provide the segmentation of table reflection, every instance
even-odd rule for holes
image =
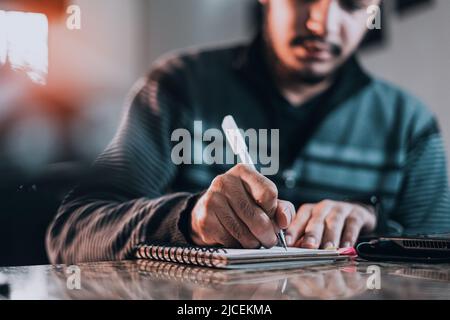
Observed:
[[[0,279],[4,294],[0,299],[137,299],[165,300],[167,299],[206,300],[227,299],[236,300],[256,299],[260,300],[327,299],[450,299],[450,269],[448,265],[440,266],[390,264],[379,264],[381,289],[373,291],[367,283],[372,273],[368,272],[372,264],[356,261],[307,266],[300,269],[263,271],[221,270],[146,260],[135,261],[79,264],[81,289],[77,290],[68,285],[72,275],[70,266],[50,266],[7,268],[0,268]]]
[[[83,284],[82,290],[76,290],[66,291],[69,299],[80,298],[87,299],[101,297],[105,299],[172,299],[205,300],[227,299],[246,300],[251,299],[264,300],[275,299],[279,300],[298,299],[337,299],[350,298],[361,293],[366,290],[366,277],[355,270],[349,271],[348,265],[340,267],[318,266],[292,270],[260,271],[220,270],[169,263],[143,260],[128,264],[126,268],[109,265],[99,265],[82,270]],[[61,275],[65,274],[63,267]],[[67,278],[62,277],[62,282]]]

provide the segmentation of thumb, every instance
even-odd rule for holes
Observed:
[[[277,208],[275,214],[275,221],[280,229],[287,229],[291,223],[295,215],[295,208],[293,204],[291,202],[283,200],[277,200]]]

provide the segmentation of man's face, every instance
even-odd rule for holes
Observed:
[[[370,17],[367,11],[368,6],[380,3],[380,0],[259,0],[265,7],[265,35],[270,48],[281,68],[288,76],[308,82],[318,82],[332,75],[356,50],[363,38],[367,30],[367,22]]]

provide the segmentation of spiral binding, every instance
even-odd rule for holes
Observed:
[[[136,249],[135,257],[139,259],[148,259],[171,262],[187,264],[210,267],[216,267],[225,263],[223,256],[219,253],[226,253],[226,249],[206,247],[195,247],[191,246],[183,247],[181,246],[175,247],[160,245],[139,244]]]

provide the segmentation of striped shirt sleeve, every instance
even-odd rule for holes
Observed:
[[[448,232],[450,229],[450,195],[448,181],[447,165],[444,146],[442,138],[435,119],[429,126],[410,146],[405,167],[405,176],[396,211],[394,213],[394,219],[404,227],[406,233],[415,233]]]
[[[188,193],[168,193],[167,191],[178,172],[170,157],[170,135],[174,126],[180,125],[179,112],[175,112],[175,108],[180,108],[179,99],[170,94],[170,83],[163,79],[161,73],[153,72],[150,78],[138,84],[127,109],[124,118],[116,136],[101,156],[96,160],[88,179],[75,188],[65,199],[47,233],[47,252],[52,263],[72,263],[93,261],[120,260],[130,258],[137,244],[144,242],[149,243],[169,243],[186,244],[190,242],[187,228],[190,212],[196,201],[197,195]]]

